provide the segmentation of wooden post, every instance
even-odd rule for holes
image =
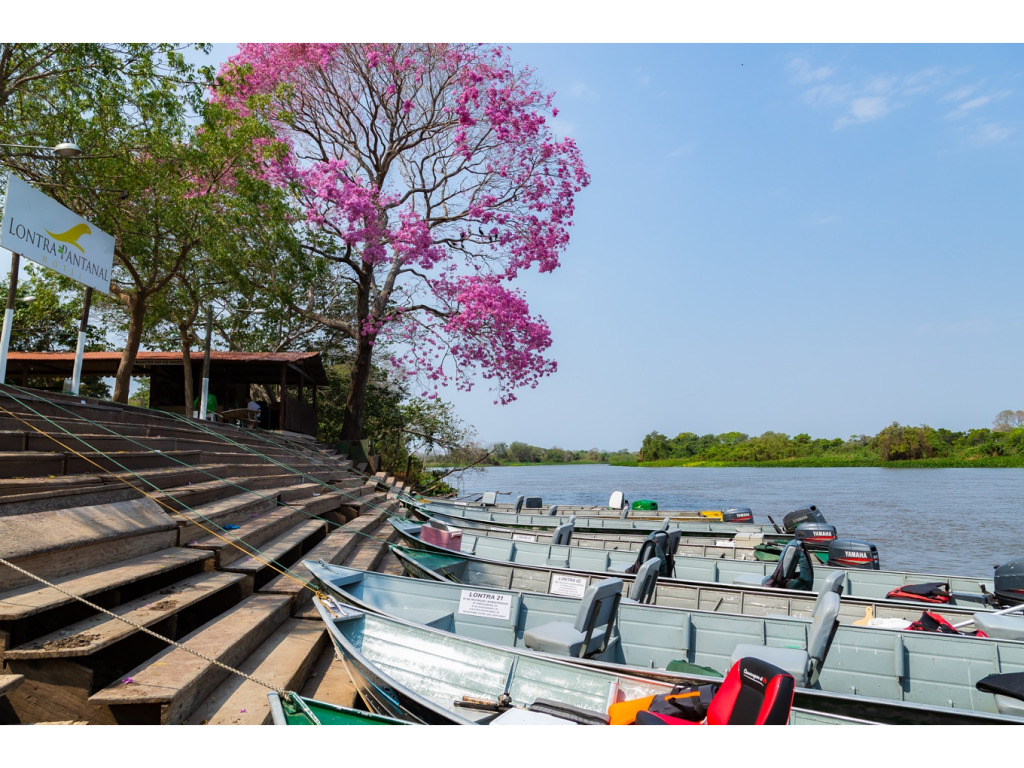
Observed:
[[[280,405],[279,412],[279,430],[285,430],[285,418],[287,394],[286,392],[287,384],[287,366],[282,363],[281,370],[280,394],[279,401]]]
[[[5,382],[9,344],[13,322],[13,316],[20,263],[20,254],[12,251],[10,277],[6,308],[2,332],[0,336],[0,383]]]

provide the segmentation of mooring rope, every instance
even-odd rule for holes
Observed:
[[[257,678],[236,668],[232,667],[151,630],[145,626],[117,614],[65,589],[39,576],[28,571],[5,559],[0,556],[0,564],[5,565],[40,583],[80,602],[99,612],[118,620],[161,641],[187,652],[199,658],[283,695],[285,690]]]

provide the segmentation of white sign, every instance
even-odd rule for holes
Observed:
[[[109,295],[114,251],[114,238],[17,177],[9,173],[0,237],[0,245],[105,294]]]
[[[531,542],[536,543],[537,537],[533,535],[514,533],[511,540],[516,541]]]
[[[512,601],[512,595],[471,590],[462,590],[458,614],[508,620],[510,618]]]
[[[587,586],[587,578],[571,576],[564,574],[553,574],[549,590],[549,594],[580,598],[584,596]]]

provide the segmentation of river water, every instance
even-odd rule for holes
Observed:
[[[788,512],[814,503],[837,530],[839,537],[871,542],[878,546],[882,569],[991,578],[993,566],[1024,557],[1024,469],[753,468],[639,468],[599,465],[500,467],[463,473],[459,482],[460,496],[487,491],[506,492],[500,499],[510,501],[518,495],[540,496],[545,503],[606,505],[612,492],[620,489],[631,502],[643,498],[657,501],[661,510],[750,507],[756,523],[769,523],[769,515],[779,524]]]

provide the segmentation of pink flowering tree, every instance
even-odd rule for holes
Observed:
[[[389,361],[406,376],[414,377],[428,399],[449,383],[468,391],[477,377],[487,380],[502,405],[515,399],[515,392],[556,371],[556,363],[544,355],[552,340],[544,319],[531,314],[524,296],[512,284],[520,272],[534,268],[546,273],[556,268],[568,242],[575,195],[590,182],[575,142],[554,137],[546,118],[556,115],[551,96],[540,91],[530,69],[515,66],[505,49],[466,45],[390,44],[247,44],[223,67],[216,99],[240,114],[260,116],[272,129],[272,137],[254,141],[264,179],[288,191],[301,218],[305,256],[328,263],[331,279],[349,286],[353,309],[344,315],[322,312],[315,285],[293,302],[299,312],[349,336],[356,346],[341,438],[362,438],[362,409],[375,346],[386,349]]]

